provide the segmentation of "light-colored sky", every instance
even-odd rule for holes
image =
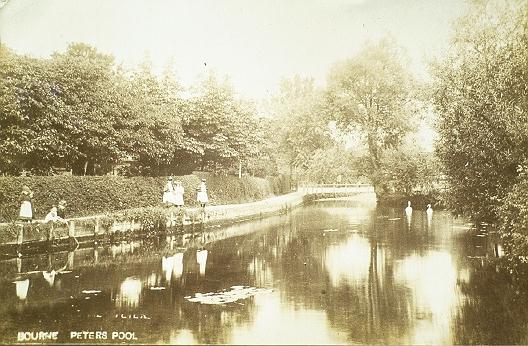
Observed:
[[[425,60],[442,52],[447,44],[452,20],[462,14],[465,6],[462,0],[224,0],[47,0],[9,0],[0,11],[0,41],[17,52],[45,58],[57,50],[64,50],[70,42],[85,42],[115,56],[117,62],[130,66],[137,65],[148,55],[155,68],[160,70],[172,58],[178,75],[184,85],[189,85],[210,68],[229,76],[234,87],[241,95],[257,99],[265,98],[277,90],[281,78],[296,74],[314,77],[318,85],[324,85],[330,66],[337,61],[355,54],[366,40],[376,40],[388,34],[406,49],[411,59],[410,69],[420,76],[427,79]]]

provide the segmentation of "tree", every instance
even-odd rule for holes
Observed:
[[[439,118],[437,130],[440,136],[437,152],[443,164],[449,182],[450,207],[457,212],[469,214],[477,219],[493,221],[499,216],[497,210],[516,180],[520,170],[528,164],[528,62],[528,2],[473,1],[469,12],[456,25],[451,52],[447,57],[433,66],[435,80],[433,85],[434,101]]]
[[[322,104],[322,93],[315,88],[313,79],[296,76],[290,79],[286,79],[282,81],[278,95],[272,101],[272,111],[274,116],[273,133],[274,140],[277,144],[277,148],[287,165],[291,173],[295,172],[302,174],[307,169],[314,154],[317,150],[327,148],[331,143],[330,133],[327,120],[324,115]]]
[[[121,116],[122,101],[113,62],[113,57],[99,52],[94,48],[82,43],[70,44],[66,52],[54,54],[50,62],[52,80],[57,96],[60,100],[61,109],[51,118],[55,121],[49,126],[56,130],[57,136],[69,145],[68,150],[63,155],[77,174],[95,174],[96,165],[108,165],[116,161],[124,155],[124,149],[120,144],[115,126],[117,121]]]
[[[239,163],[243,159],[252,155],[257,151],[256,142],[257,125],[252,106],[242,100],[236,98],[232,89],[228,82],[219,82],[215,74],[211,73],[201,82],[193,97],[189,101],[188,107],[183,116],[183,129],[189,142],[185,152],[180,154],[181,158],[194,162],[196,168],[203,170],[207,169],[214,170],[225,170]]]
[[[386,39],[376,44],[366,45],[356,56],[334,65],[329,76],[326,98],[327,109],[330,117],[337,121],[338,126],[344,130],[353,130],[360,133],[368,148],[368,176],[377,191],[384,188],[382,176],[380,174],[384,149],[395,147],[399,144],[406,133],[413,127],[414,117],[414,107],[412,95],[413,83],[410,75],[404,66],[402,55],[394,43]]]
[[[312,156],[307,168],[303,174],[304,180],[315,183],[322,184],[349,183],[357,183],[361,178],[361,174],[358,169],[358,159],[352,152],[341,146],[335,146],[325,149],[318,149]]]
[[[124,93],[122,97],[124,102],[119,121],[120,127],[120,137],[127,153],[138,160],[138,173],[150,175],[171,174],[176,170],[179,163],[174,160],[175,154],[186,146],[181,121],[185,107],[185,103],[180,95],[182,89],[169,69],[165,73],[160,81],[151,71],[150,65],[145,61],[128,79],[122,79]]]
[[[71,149],[71,145],[60,136],[54,126],[61,123],[64,105],[59,96],[59,87],[54,83],[49,61],[35,59],[18,55],[2,46],[0,50],[0,100],[0,171],[4,173],[19,173],[24,170],[43,173],[47,172],[52,165],[58,163]]]

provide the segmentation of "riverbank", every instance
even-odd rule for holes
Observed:
[[[147,177],[139,176],[135,177],[113,176],[40,176],[24,177],[0,176],[0,222],[9,222],[17,219],[20,208],[20,195],[23,186],[28,186],[33,193],[32,205],[35,219],[44,218],[52,206],[64,199],[67,203],[66,214],[68,218],[88,216],[118,212],[131,209],[162,206],[162,196],[168,177]],[[265,178],[251,177],[238,177],[226,175],[219,175],[203,172],[195,172],[194,174],[182,176],[173,176],[174,181],[180,181],[185,190],[184,197],[185,206],[192,207],[197,206],[196,189],[200,184],[202,179],[206,179],[209,205],[221,205],[251,202],[291,192],[289,178],[285,176],[277,176]]]
[[[62,223],[45,223],[38,221],[31,223],[22,223],[16,222],[0,224],[0,253],[5,256],[14,256],[22,253],[36,251],[44,247],[72,247],[84,242],[110,242],[122,239],[146,238],[152,235],[193,233],[211,227],[248,220],[255,219],[274,214],[284,214],[303,204],[305,197],[305,192],[294,192],[284,195],[272,197],[258,201],[246,203],[209,206],[203,209],[198,207],[181,208],[171,207],[148,207],[132,209],[108,214],[103,214],[69,219],[67,225]]]

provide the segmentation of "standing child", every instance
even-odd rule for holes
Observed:
[[[205,206],[208,202],[208,198],[206,184],[206,180],[204,179],[202,179],[200,186],[199,185],[197,196],[197,200],[202,208],[205,208]]]
[[[33,212],[32,201],[33,193],[28,186],[23,186],[22,191],[20,197],[20,203],[21,203],[19,215],[19,219],[25,221],[31,222],[33,218]]]
[[[180,181],[176,181],[176,185],[174,188],[174,204],[179,207],[183,206],[184,204],[184,187],[183,187],[181,182]]]
[[[174,192],[173,179],[171,175],[168,179],[164,189],[163,195],[162,202],[168,205],[174,204]]]

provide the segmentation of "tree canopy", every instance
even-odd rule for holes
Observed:
[[[434,101],[439,117],[437,129],[440,135],[437,152],[445,168],[450,187],[450,207],[457,212],[471,214],[480,219],[493,220],[497,218],[497,210],[506,194],[515,182],[519,172],[527,167],[528,149],[528,25],[528,9],[526,1],[507,2],[491,1],[473,2],[469,13],[456,24],[450,56],[433,66],[434,80]]]
[[[135,70],[128,70],[115,65],[113,57],[99,52],[93,47],[80,43],[74,43],[64,52],[57,52],[48,59],[37,59],[19,55],[2,46],[0,50],[0,159],[0,173],[17,174],[23,171],[39,174],[51,174],[57,169],[71,169],[74,174],[100,174],[108,172],[118,163],[124,161],[136,162],[130,174],[156,175],[176,173],[183,174],[196,169],[225,170],[258,153],[262,144],[263,132],[252,105],[237,97],[228,83],[221,83],[214,74],[210,74],[186,97],[182,96],[182,89],[169,67],[160,78],[152,73],[148,61]]]
[[[355,56],[334,65],[329,76],[326,97],[327,112],[330,118],[336,120],[339,127],[345,130],[354,130],[361,134],[362,138],[368,149],[368,175],[371,181],[378,190],[384,184],[379,172],[382,164],[383,151],[389,148],[394,148],[398,146],[406,133],[412,129],[414,123],[413,98],[412,100],[413,82],[410,74],[405,68],[403,56],[399,48],[391,41],[386,39],[374,44],[368,44]]]

